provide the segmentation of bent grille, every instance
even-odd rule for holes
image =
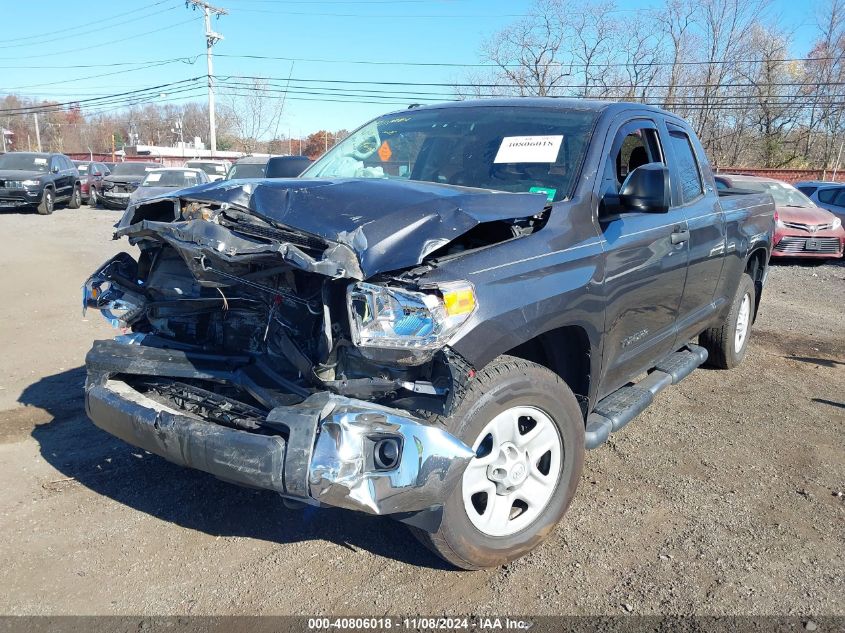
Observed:
[[[328,244],[320,238],[311,236],[288,230],[270,227],[266,227],[254,224],[238,223],[224,224],[234,232],[253,237],[259,237],[292,244],[305,250],[315,252],[322,252],[327,248]]]
[[[835,255],[839,253],[842,247],[839,238],[812,238],[790,237],[784,237],[775,247],[775,251],[788,254],[806,253],[815,253]],[[807,248],[807,242],[813,242],[818,246],[815,248]]]

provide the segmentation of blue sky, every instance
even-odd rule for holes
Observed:
[[[212,24],[226,38],[215,46],[215,76],[241,75],[300,79],[402,81],[445,83],[461,80],[466,72],[460,68],[353,64],[343,60],[374,60],[402,62],[478,63],[479,42],[525,14],[530,0],[214,0],[230,12]],[[182,0],[95,0],[77,0],[73,3],[45,0],[37,4],[38,15],[64,15],[62,21],[77,28],[46,34],[33,17],[34,4],[3,0],[3,26],[0,42],[0,94],[16,93],[65,101],[95,97],[184,80],[205,74],[205,49],[201,14],[186,8]],[[351,128],[382,112],[403,107],[405,103],[397,102],[395,107],[381,103],[364,104],[329,102],[303,93],[287,101],[280,133],[297,135],[321,128]],[[811,38],[815,3],[811,0],[773,0],[772,19],[795,31],[795,56],[805,55]],[[180,101],[202,93],[202,89],[180,92],[178,86],[161,89],[159,101]],[[328,62],[247,59],[227,55],[333,60]],[[655,6],[652,0],[625,0],[625,10]],[[146,67],[138,62],[168,60],[186,58],[195,63],[175,62]],[[449,91],[445,88],[424,88],[431,91]]]

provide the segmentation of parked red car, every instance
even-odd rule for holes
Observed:
[[[716,180],[718,188],[770,193],[773,197],[776,205],[775,219],[776,225],[773,243],[772,257],[842,258],[845,241],[845,232],[840,219],[828,211],[819,207],[806,196],[791,185],[770,178],[736,175],[717,175]]]
[[[80,176],[82,201],[93,207],[97,206],[102,189],[102,184],[103,178],[109,174],[110,170],[104,163],[83,161],[73,161],[77,167]]]

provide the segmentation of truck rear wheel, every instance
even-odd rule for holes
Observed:
[[[551,533],[571,503],[580,478],[584,459],[584,420],[573,393],[559,377],[542,366],[513,357],[501,356],[478,373],[462,402],[452,416],[442,420],[447,429],[476,452],[459,483],[444,504],[441,524],[435,534],[411,527],[419,540],[451,564],[464,569],[476,569],[499,566],[520,557],[536,547]]]
[[[699,336],[699,344],[708,351],[707,365],[722,369],[730,369],[740,364],[745,356],[752,323],[754,319],[756,291],[754,283],[750,275],[743,274],[727,316],[720,326],[706,330]]]

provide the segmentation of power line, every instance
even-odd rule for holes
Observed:
[[[118,93],[104,97],[93,97],[86,99],[76,100],[59,103],[52,103],[39,106],[27,106],[15,108],[10,108],[0,109],[0,113],[27,113],[47,111],[61,109],[69,106],[74,107],[79,106],[85,103],[95,103],[107,99],[113,99],[119,97],[128,97],[132,95],[153,91],[159,91],[165,88],[177,86],[198,81],[203,77],[194,77],[189,79],[161,84],[145,88]]]
[[[283,87],[276,84],[259,85],[233,81],[221,81],[219,86],[259,92],[323,95],[342,93],[342,96],[371,98],[375,96],[391,99],[399,99],[442,100],[441,97],[457,97],[457,92],[435,92],[390,90],[343,88],[315,86],[303,86],[296,84],[293,79],[291,84]],[[794,94],[763,94],[745,93],[733,95],[702,95],[698,94],[686,95],[676,95],[676,99],[703,101],[738,100],[759,102],[765,100],[781,99],[806,100],[808,95]],[[665,95],[652,92],[646,92],[633,95],[621,93],[606,95],[607,99],[662,99]],[[475,97],[500,97],[517,96],[491,93],[478,93]],[[845,94],[827,94],[822,96],[827,98],[841,96],[845,98]],[[572,94],[568,97],[577,97],[581,95]],[[559,97],[564,95],[557,94],[549,96]],[[572,87],[562,87],[562,91]]]
[[[115,19],[136,13],[146,11],[154,7],[168,2],[170,0],[160,0],[153,4],[135,9],[108,17],[97,17],[96,24],[101,25],[114,19]],[[90,25],[91,21],[89,20],[83,23],[69,26],[62,26],[65,30],[70,31]],[[37,36],[30,35],[28,36],[20,37],[2,40],[5,42],[17,42],[30,39]]]
[[[150,63],[138,68],[126,69],[105,73],[70,79],[47,82],[39,84],[32,84],[24,86],[20,86],[12,87],[2,92],[9,94],[8,90],[18,90],[36,87],[50,86],[68,83],[73,83],[84,80],[111,76],[144,70],[185,60],[179,59],[178,60],[164,61],[156,64]],[[197,58],[194,58],[195,63]]]
[[[423,62],[380,60],[362,60],[285,57],[281,56],[220,54],[219,57],[231,58],[318,63],[423,67],[472,68],[519,68],[522,64],[460,63],[438,62]],[[841,61],[841,57],[807,57],[801,58],[730,60],[694,61],[683,61],[676,64],[685,66],[708,65],[744,64],[805,62]],[[617,62],[592,63],[572,62],[551,62],[553,63],[537,64],[536,67],[605,68],[638,68],[658,66],[671,66],[674,62],[649,62],[639,63]]]
[[[488,19],[511,18],[526,18],[535,17],[528,14],[405,14],[374,14],[298,11],[255,9],[239,7],[239,12],[298,16],[321,17],[365,18],[370,19],[379,18],[395,20],[402,19]]]
[[[367,85],[393,86],[446,87],[451,88],[463,87],[478,88],[515,88],[526,87],[516,83],[499,82],[495,83],[426,82],[387,81],[367,80],[324,79],[304,78],[294,78],[254,75],[219,75],[215,75],[219,80],[240,79],[246,79],[260,81],[278,81],[289,82]],[[684,83],[675,85],[665,84],[649,84],[646,88],[673,88],[677,89],[700,88],[719,88],[724,84],[708,83]],[[566,84],[560,88],[593,88],[597,87],[627,89],[632,88],[631,84]],[[773,82],[764,84],[768,86],[787,87],[819,86],[819,82]],[[738,83],[732,82],[729,87],[755,87],[762,84],[750,83]],[[845,85],[845,81],[840,82],[825,82],[823,86]]]
[[[195,55],[193,56],[171,58],[164,60],[154,60],[126,62],[114,62],[103,64],[50,65],[44,66],[0,66],[0,69],[29,70],[39,70],[43,69],[58,70],[88,68],[106,68],[156,64],[160,62],[180,61],[191,64],[195,63],[199,56]]]
[[[33,59],[38,58],[51,57],[68,53],[75,53],[105,46],[124,42],[128,40],[153,34],[168,30],[187,24],[196,20],[197,18],[192,19],[162,27],[134,35],[123,37],[118,39],[100,43],[84,47],[53,52],[36,55],[28,55],[28,58]],[[0,60],[15,60],[19,57],[0,57]]]
[[[52,35],[39,39],[38,38],[32,39],[28,38],[25,43],[11,44],[0,46],[0,49],[16,48],[41,45],[51,42],[55,42],[56,38]],[[174,10],[178,7],[169,7],[159,11],[151,13],[139,18],[134,18],[121,22],[116,23],[108,26],[109,29],[126,24],[134,22]],[[102,32],[104,26],[97,21],[97,26],[87,30],[73,30],[71,38],[67,39],[75,39],[81,36],[93,33]],[[152,7],[161,4],[167,0],[162,1],[150,6]]]

